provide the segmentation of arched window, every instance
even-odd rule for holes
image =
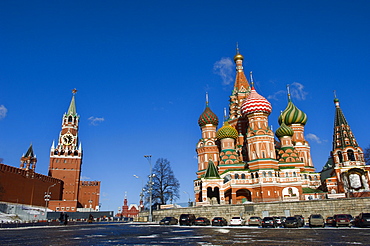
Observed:
[[[259,175],[256,171],[255,177],[258,178],[259,178]]]
[[[353,150],[349,150],[347,151],[348,159],[348,160],[353,161],[355,161],[355,158]]]
[[[72,122],[72,116],[69,116],[68,118],[68,122]]]
[[[235,179],[239,179],[239,175],[237,174],[235,174]]]
[[[296,172],[293,172],[293,177],[296,177]]]
[[[289,173],[287,171],[285,174],[286,177],[289,177]]]
[[[264,170],[262,173],[263,177],[266,177],[266,172]]]
[[[270,170],[268,173],[269,178],[270,177],[272,177],[272,172]]]
[[[242,174],[241,175],[241,179],[245,179],[246,177],[244,173]]]
[[[304,175],[304,179],[307,179],[307,175],[305,173]]]
[[[341,151],[338,151],[338,155],[339,161],[341,164],[343,162],[343,158],[342,153]]]
[[[251,178],[254,179],[254,175],[255,174],[251,173]]]

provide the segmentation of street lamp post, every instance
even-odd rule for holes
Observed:
[[[45,207],[45,216],[47,220],[47,216],[48,202],[50,201],[51,195],[50,188],[55,186],[56,184],[56,183],[48,187],[47,192],[45,192],[44,199],[46,204]]]
[[[152,180],[152,176],[153,178],[152,172],[151,157],[153,156],[149,155],[144,155],[144,159],[145,158],[148,160],[150,167],[149,185],[149,222],[152,222],[152,183],[153,185]]]
[[[188,195],[188,206],[191,207],[191,201],[189,193],[185,191],[183,191],[184,193]]]
[[[140,205],[139,210],[140,212],[143,211],[143,207],[142,203],[144,194],[142,193],[144,192],[143,179],[140,177],[134,174],[133,176],[136,178],[141,180],[142,184],[140,195]]]

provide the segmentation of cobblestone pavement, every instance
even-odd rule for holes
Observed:
[[[369,245],[370,232],[370,228],[335,228],[331,227],[312,229],[307,227],[296,229],[286,229],[280,228],[272,229],[266,229],[246,226],[242,227],[216,227],[206,226],[202,227],[190,226],[163,226],[140,223],[112,223],[110,224],[87,224],[47,227],[49,226],[22,228],[6,228],[0,229],[0,244],[3,245],[249,245],[362,245]]]

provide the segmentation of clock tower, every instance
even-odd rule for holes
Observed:
[[[62,180],[64,182],[62,200],[60,206],[66,206],[71,208],[77,208],[78,206],[79,189],[82,160],[82,151],[81,144],[78,140],[78,136],[79,116],[76,112],[75,99],[76,89],[72,90],[73,95],[67,112],[62,116],[62,128],[60,132],[57,144],[53,142],[50,153],[49,176]]]

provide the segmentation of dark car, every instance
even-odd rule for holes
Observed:
[[[159,224],[162,225],[177,225],[178,223],[178,219],[177,219],[173,217],[167,217],[163,218],[162,220],[160,220]]]
[[[277,225],[276,220],[272,217],[264,217],[262,220],[262,227],[264,228],[269,227],[273,227],[273,228],[277,227]]]
[[[257,216],[251,216],[248,221],[248,224],[249,226],[254,225],[261,226],[262,224],[262,218],[261,218]]]
[[[180,215],[179,224],[182,225],[189,225],[189,226],[194,224],[195,220],[196,219],[194,214],[182,214]]]
[[[318,214],[311,214],[309,217],[309,225],[311,228],[314,227],[318,226],[321,227],[325,227],[324,217],[323,219],[322,215]]]
[[[333,225],[334,221],[334,218],[331,216],[330,216],[326,218],[326,225]]]
[[[370,213],[360,213],[356,218],[354,222],[356,226],[361,227],[365,227],[370,226]]]
[[[296,217],[298,221],[299,227],[304,227],[305,223],[304,218],[302,215],[294,215],[294,217]]]
[[[297,218],[295,217],[287,217],[284,222],[283,224],[284,228],[291,228],[289,227],[298,228],[299,226],[299,222]]]
[[[216,217],[212,219],[212,226],[227,226],[228,224],[226,219],[222,217]]]
[[[340,226],[346,226],[351,227],[351,224],[352,216],[347,214],[335,214],[333,218],[333,226],[339,227]]]
[[[194,225],[204,225],[206,226],[211,224],[209,219],[205,217],[199,217],[195,219]]]

